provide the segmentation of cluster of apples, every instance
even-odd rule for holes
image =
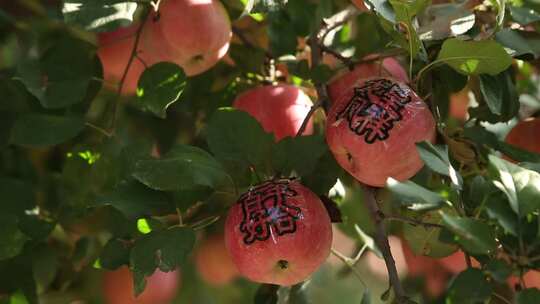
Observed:
[[[263,182],[250,188],[230,209],[226,221],[223,247],[218,239],[204,245],[195,261],[201,273],[209,283],[222,284],[231,280],[239,273],[253,281],[288,286],[304,281],[328,258],[332,241],[332,227],[328,213],[317,195],[295,179],[277,179]],[[381,64],[373,63],[363,64],[331,81],[328,87],[331,107],[327,114],[326,138],[329,148],[340,165],[361,183],[376,187],[384,186],[389,177],[399,180],[409,179],[422,168],[423,164],[414,144],[423,141],[434,141],[436,134],[434,118],[427,105],[407,84],[407,74],[395,59],[387,58]],[[213,66],[227,51],[231,35],[231,26],[226,11],[218,1],[168,0],[162,2],[161,15],[148,20],[144,27],[137,56],[142,60],[135,63],[126,82],[126,93],[134,93],[136,86],[136,80],[144,68],[143,63],[150,64],[160,61],[173,61],[182,66],[188,75],[198,74]],[[266,131],[273,133],[276,141],[288,136],[295,136],[312,106],[310,98],[298,87],[286,84],[255,87],[238,96],[233,105],[256,118]],[[104,64],[106,81],[120,78],[133,44],[133,27],[99,36],[102,46],[98,52]],[[411,274],[433,275],[435,268],[443,266],[450,273],[457,273],[466,267],[459,262],[461,252],[436,262],[426,257],[416,257],[405,245],[402,250]],[[211,272],[224,267],[210,263],[217,252],[223,252],[225,247],[233,262],[226,272]],[[428,288],[434,293],[439,293],[444,278],[433,278],[430,284],[440,284]],[[510,133],[508,141],[515,144],[521,144],[517,138],[534,138],[534,136],[514,136]],[[303,134],[312,134],[313,128],[311,120]],[[173,273],[175,282],[178,286],[178,275]],[[158,272],[153,276],[165,276]],[[538,133],[538,120],[535,124]]]
[[[152,13],[143,26],[135,58],[130,68],[124,83],[122,94],[129,95],[135,94],[139,77],[147,66],[164,61],[173,62],[181,66],[188,76],[197,75],[211,68],[227,53],[232,35],[230,18],[219,0],[167,0],[161,1],[159,13]],[[104,79],[106,83],[116,83],[120,81],[128,63],[135,42],[138,23],[112,32],[101,33],[98,37],[99,46],[98,53],[104,67]]]
[[[405,82],[409,80],[407,74],[396,59],[388,58],[379,64],[375,62],[358,65],[353,70],[338,75],[329,82],[328,91],[332,106],[327,116],[326,131],[326,140],[338,163],[358,180],[372,186],[383,186],[389,176],[400,180],[408,179],[419,171],[423,164],[416,150],[415,143],[424,140],[434,141],[435,131],[435,122],[427,106]],[[328,258],[332,241],[332,228],[329,216],[318,196],[295,180],[282,179],[267,181],[253,187],[243,194],[230,210],[227,218],[225,230],[225,241],[233,261],[242,275],[256,282],[289,286],[305,280]],[[310,109],[312,103],[299,87],[280,84],[257,87],[242,94],[234,101],[233,106],[248,113],[258,120],[266,131],[274,133],[276,141],[288,136],[295,136]],[[303,135],[312,134],[311,120]]]

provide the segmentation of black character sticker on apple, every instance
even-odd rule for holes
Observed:
[[[388,79],[376,79],[368,80],[361,86],[354,88],[354,94],[344,109],[336,114],[336,121],[342,119],[346,119],[350,130],[360,136],[364,136],[364,141],[368,144],[372,144],[378,141],[384,141],[388,139],[391,131],[395,124],[403,119],[403,113],[405,106],[412,100],[411,91],[405,88],[398,83]]]
[[[240,197],[238,202],[242,205],[243,219],[240,225],[240,230],[244,235],[243,241],[247,246],[257,241],[264,241],[270,238],[276,241],[276,237],[295,232],[297,228],[296,221],[301,218],[301,209],[289,203],[288,199],[299,194],[289,187],[289,181],[268,181],[252,189]]]

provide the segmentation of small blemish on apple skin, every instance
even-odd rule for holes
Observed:
[[[289,265],[288,261],[284,260],[279,260],[277,263],[278,267],[283,270],[287,269]]]
[[[195,55],[197,56],[193,56],[193,59],[192,57],[191,61],[196,62],[201,61],[205,58],[204,57],[203,55]]]

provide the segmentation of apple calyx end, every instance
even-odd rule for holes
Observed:
[[[289,262],[285,260],[280,260],[277,262],[277,266],[282,270],[285,270],[289,268]]]

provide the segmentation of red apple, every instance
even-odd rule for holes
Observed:
[[[410,276],[415,277],[424,276],[426,285],[424,287],[427,294],[433,297],[438,297],[444,292],[449,276],[445,270],[435,258],[420,255],[416,255],[405,241],[402,241],[402,248],[405,260],[408,268],[408,272]]]
[[[339,164],[359,181],[369,185],[379,187],[384,186],[389,177],[402,181],[408,179],[417,173],[422,167],[423,163],[416,148],[415,143],[423,141],[434,141],[435,135],[435,122],[428,107],[409,86],[394,79],[381,77],[362,80],[357,83],[334,102],[327,116],[326,133],[326,139],[330,149]]]
[[[527,151],[536,153],[540,153],[540,142],[539,138],[540,130],[540,118],[530,118],[520,122],[515,126],[511,130],[506,137],[505,142]]]
[[[164,272],[157,270],[154,274],[147,278],[147,284],[143,293],[136,298],[134,297],[133,282],[132,275],[127,267],[123,267],[115,271],[106,272],[103,277],[103,295],[107,304],[165,304],[170,302],[177,294],[180,279],[178,271]]]
[[[468,88],[464,88],[464,89],[456,93],[450,95],[449,112],[449,116],[461,121],[465,121],[467,119],[469,104],[469,92]]]
[[[99,33],[98,38],[99,47],[97,53],[102,63],[105,85],[117,84],[121,79],[128,62],[132,50],[134,45],[137,25],[133,25],[125,28],[120,28],[112,32]],[[139,77],[145,68],[142,62],[138,60],[134,60],[127,75],[123,88],[122,94],[126,95],[130,95],[136,92]],[[112,89],[116,89],[114,86]]]
[[[540,271],[537,271],[531,270],[526,273],[525,273],[523,278],[525,284],[525,288],[536,288],[540,289]],[[513,289],[515,285],[519,284],[519,278],[515,276],[511,276],[513,277],[508,278],[508,283]]]
[[[390,76],[406,83],[409,81],[407,73],[397,60],[393,58],[386,58],[382,60],[382,64],[374,62],[374,63],[357,64],[352,71],[345,71],[339,74],[329,81],[328,90],[328,94],[331,100],[333,101],[339,98],[341,94],[343,94],[347,92],[360,80],[372,77],[383,76]]]
[[[284,84],[278,85],[262,86],[251,89],[238,96],[232,105],[238,109],[247,112],[257,120],[267,132],[273,132],[277,141],[288,136],[295,136],[300,128],[312,105],[310,98],[300,89],[296,86]],[[313,130],[311,119],[303,134],[306,135],[312,134]]]
[[[151,35],[146,40],[146,49],[152,48],[154,52],[159,52],[162,60],[172,61],[180,65],[188,76],[200,74],[213,66],[227,53],[232,35],[229,15],[219,0],[163,0],[160,6],[160,17],[151,22],[149,31]]]
[[[238,272],[226,248],[223,235],[213,235],[203,239],[195,251],[194,255],[196,268],[202,279],[209,284],[218,286],[226,284],[230,282],[238,276]]]
[[[408,269],[408,273],[412,276],[421,276],[440,268],[439,264],[438,264],[437,260],[431,257],[420,255],[416,255],[405,241],[401,243],[404,256]]]
[[[351,2],[356,6],[358,10],[363,11],[368,11],[367,6],[366,8],[365,4],[363,0],[351,0]]]
[[[332,228],[329,216],[320,199],[310,190],[294,180],[284,179],[267,181],[252,188],[241,196],[229,211],[225,226],[225,238],[226,244],[233,261],[242,275],[255,282],[265,283],[289,286],[305,280],[326,260],[330,252],[332,240]]]
[[[442,258],[438,260],[441,265],[452,274],[457,274],[467,269],[467,266],[464,253],[460,250],[446,257]],[[475,259],[471,257],[472,266],[477,268],[481,267],[480,263]]]
[[[425,286],[424,288],[426,293],[430,296],[434,298],[438,297],[445,292],[447,284],[450,278],[447,272],[439,270],[434,271],[426,274],[425,282]]]

